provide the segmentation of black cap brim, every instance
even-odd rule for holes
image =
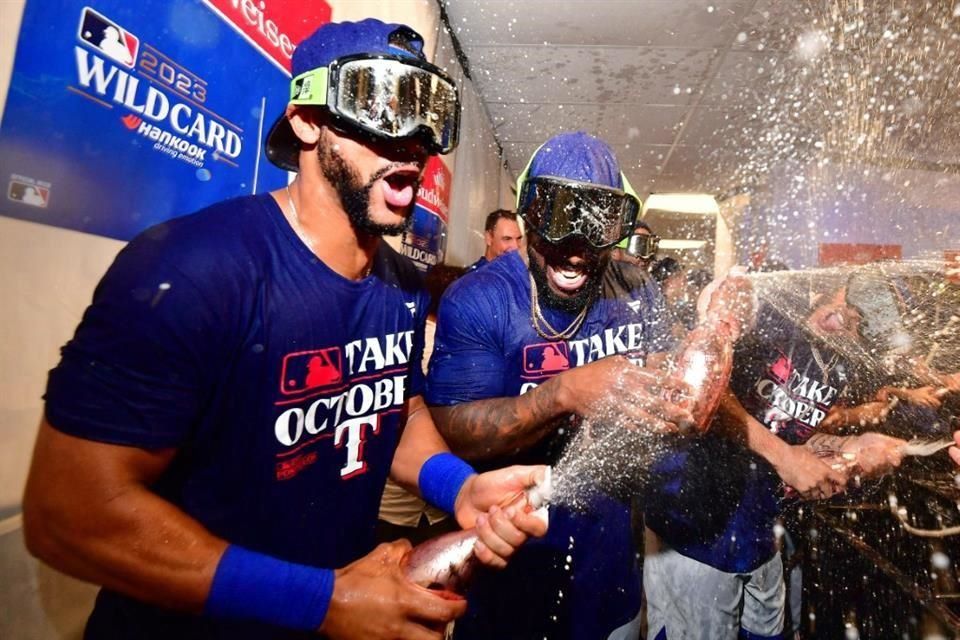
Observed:
[[[275,122],[271,128],[266,139],[265,152],[268,159],[275,165],[287,171],[298,172],[299,168],[298,164],[300,147],[299,140],[294,133],[285,112]]]

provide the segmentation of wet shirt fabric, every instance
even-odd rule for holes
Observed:
[[[490,262],[485,256],[481,256],[479,259],[467,267],[466,272],[471,272],[481,268]]]
[[[775,554],[773,526],[784,499],[782,482],[771,465],[756,455],[710,431],[696,441],[679,443],[673,453],[664,456],[655,466],[646,500],[645,523],[668,545],[684,555],[721,570],[734,573],[753,571]],[[790,444],[803,444],[817,431],[828,410],[843,397],[852,381],[848,363],[839,353],[812,339],[808,333],[770,307],[764,307],[759,314],[756,330],[742,339],[735,350],[731,389],[749,414]]]
[[[593,304],[576,336],[566,341],[544,339],[537,334],[531,323],[530,281],[527,268],[518,252],[508,252],[478,271],[467,274],[452,285],[440,303],[436,340],[427,383],[428,404],[446,406],[492,398],[518,396],[561,372],[620,352],[638,360],[670,346],[665,324],[658,321],[662,303],[655,287],[642,285],[621,298],[602,296]],[[635,560],[628,505],[607,496],[597,496],[588,510],[575,512],[555,505],[550,508],[550,526],[544,539],[529,541],[515,554],[505,570],[482,575],[468,594],[468,613],[455,624],[456,638],[546,638],[603,638],[638,615],[640,599],[640,582]],[[570,433],[569,421],[532,449],[507,459],[490,462],[491,467],[511,463],[555,463]],[[574,317],[544,308],[543,313],[554,327],[567,327]],[[604,276],[606,283],[623,279],[620,264],[613,263]]]
[[[382,242],[371,275],[358,282],[343,278],[317,259],[296,235],[269,194],[228,201],[147,230],[122,250],[96,289],[94,299],[48,382],[45,414],[54,428],[86,439],[153,450],[177,448],[176,456],[153,488],[215,534],[235,544],[293,562],[328,568],[341,567],[372,550],[379,501],[398,440],[405,399],[422,393],[421,351],[428,297],[413,266]],[[88,626],[87,638],[239,638],[286,637],[282,630],[167,612],[103,590]]]

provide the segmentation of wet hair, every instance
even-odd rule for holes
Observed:
[[[789,267],[784,261],[774,261],[764,262],[758,267],[757,271],[762,272],[772,272],[787,271],[791,269]]]
[[[713,279],[713,274],[709,269],[703,268],[699,268],[688,271],[687,276],[688,285],[694,288],[694,290],[698,292],[707,286]]]
[[[485,231],[490,232],[494,229],[497,223],[501,219],[507,219],[516,222],[517,220],[517,214],[512,211],[504,209],[498,209],[489,213],[486,218],[485,225]]]
[[[654,263],[650,269],[650,274],[657,282],[662,283],[666,281],[669,277],[682,271],[683,267],[675,258],[667,256]]]
[[[650,226],[644,221],[638,218],[635,223],[634,230],[634,234],[637,228],[645,229],[647,231],[653,236],[653,232]]]

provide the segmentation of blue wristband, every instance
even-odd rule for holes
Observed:
[[[291,629],[306,631],[316,631],[324,620],[333,591],[335,573],[329,569],[316,568],[288,562],[232,545],[226,549],[217,567],[204,612],[212,616],[245,620],[253,620]]]
[[[451,514],[455,511],[456,499],[464,483],[468,477],[476,473],[472,467],[461,459],[449,452],[443,452],[434,455],[424,462],[419,473],[418,482],[421,495],[425,500]]]

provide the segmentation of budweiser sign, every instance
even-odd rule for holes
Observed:
[[[266,56],[289,74],[291,66],[291,58],[295,46],[321,25],[331,21],[331,7],[322,0],[314,0],[305,3],[299,0],[205,0],[206,4],[243,34]]]

